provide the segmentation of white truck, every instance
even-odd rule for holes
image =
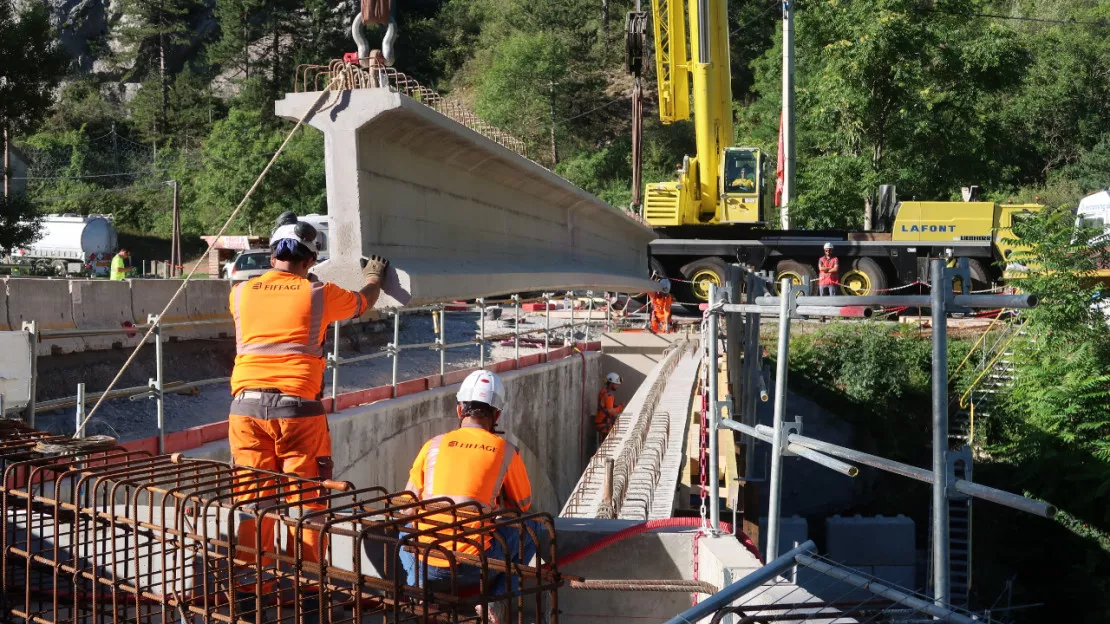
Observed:
[[[298,217],[298,220],[309,223],[315,227],[317,231],[317,241],[319,249],[318,253],[317,262],[322,262],[329,257],[328,248],[329,224],[330,218],[326,215],[312,214]]]
[[[112,258],[118,247],[117,233],[109,215],[47,214],[42,219],[39,239],[26,247],[8,251],[8,262],[28,267],[33,273],[61,276],[74,275],[107,276]]]

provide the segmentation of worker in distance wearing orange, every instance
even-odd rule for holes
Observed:
[[[423,500],[445,497],[456,503],[474,503],[484,513],[501,507],[526,512],[531,508],[531,486],[520,452],[510,443],[493,432],[506,400],[504,386],[496,374],[481,369],[472,373],[464,380],[457,394],[456,413],[461,422],[458,429],[435,437],[425,443],[413,462],[405,489],[416,494]],[[537,546],[532,537],[516,523],[496,530],[500,539],[486,537],[484,549],[480,551],[473,542],[443,542],[448,550],[477,556],[484,554],[490,562],[510,560],[527,566],[536,553]],[[433,591],[448,591],[452,574],[447,560],[434,556],[435,550],[411,552],[402,548],[400,555],[409,586],[421,586],[426,578]],[[494,597],[516,590],[519,581],[516,577],[490,568],[487,586]],[[478,585],[481,580],[481,567],[459,564],[455,573],[456,586]],[[490,603],[489,622],[504,622],[505,601]],[[440,522],[454,522],[452,514],[435,514],[428,519]],[[427,531],[435,529],[433,524],[417,522],[410,530]],[[530,520],[523,520],[533,534],[542,529],[539,524]],[[431,543],[436,535],[417,537],[420,542]]]
[[[373,306],[379,296],[388,261],[376,255],[363,261],[364,287],[356,293],[329,283],[322,283],[309,273],[317,258],[316,229],[310,224],[298,221],[295,213],[287,212],[280,216],[270,240],[272,270],[233,287],[229,301],[236,332],[236,358],[231,380],[232,398],[229,421],[229,444],[234,464],[309,479],[332,479],[331,440],[324,408],[321,402],[325,360],[322,346],[328,326],[333,322],[357,317]],[[275,524],[272,519],[262,519],[261,544],[256,544],[255,520],[243,520],[238,527],[238,544],[256,552],[239,554],[241,559],[273,563],[258,551],[273,551]],[[237,486],[240,502],[274,494],[274,482],[260,486]],[[302,553],[306,560],[317,561],[320,536],[316,531],[303,532]],[[290,495],[286,502],[295,503],[320,495],[317,489],[314,494]],[[324,507],[320,504],[305,503],[299,510],[302,514]],[[242,591],[236,601],[243,601]]]
[[[616,373],[611,372],[607,374],[605,384],[599,393],[598,410],[595,416],[595,427],[598,433],[598,445],[602,443],[611,431],[623,409],[623,405],[616,404],[615,390],[623,383],[621,377]]]
[[[659,282],[659,290],[650,294],[651,310],[651,331],[654,333],[669,333],[672,331],[671,326],[671,311],[674,299],[670,293],[671,289],[671,285],[669,279],[661,279]]]

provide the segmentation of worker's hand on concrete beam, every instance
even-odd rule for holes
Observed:
[[[389,265],[389,261],[383,257],[378,255],[373,255],[368,258],[361,259],[363,273],[368,283],[380,283],[384,281],[385,273]]]

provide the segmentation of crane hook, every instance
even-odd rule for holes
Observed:
[[[360,64],[368,67],[371,56],[375,56],[363,28],[362,13],[354,15],[351,26],[351,32],[357,47]],[[397,27],[395,15],[391,5],[389,21],[383,39],[380,54],[386,66],[393,66],[395,59],[395,53],[394,44],[397,37]]]

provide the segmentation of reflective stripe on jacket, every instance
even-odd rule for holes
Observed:
[[[321,393],[325,366],[323,343],[328,326],[333,322],[361,315],[367,308],[366,298],[359,293],[348,291],[330,283],[314,282],[284,271],[274,270],[235,286],[230,293],[229,305],[235,324],[237,354],[231,383],[233,395],[249,389],[275,389],[285,394],[314,400]]]
[[[531,487],[527,472],[518,450],[506,440],[478,426],[464,426],[454,431],[435,437],[425,443],[414,461],[409,474],[409,482],[423,500],[444,497],[455,503],[476,502],[484,512],[499,507],[498,497],[503,494],[505,505],[527,511],[531,505]],[[443,545],[450,550],[472,554],[479,554],[473,544],[448,542]],[[430,519],[441,522],[453,522],[450,514],[435,514]],[[428,563],[442,567],[448,564],[444,561],[433,558]],[[426,523],[417,523],[417,530],[427,530],[434,527]],[[434,538],[428,536],[420,541],[429,542]],[[486,537],[484,546],[488,547],[490,538]]]

